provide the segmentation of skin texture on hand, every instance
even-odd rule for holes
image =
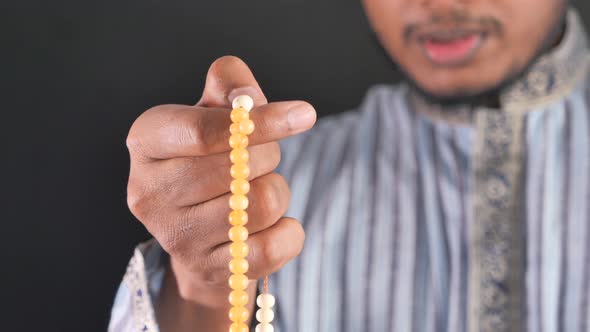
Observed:
[[[290,202],[290,192],[286,181],[274,171],[280,161],[280,149],[277,140],[309,130],[316,122],[316,113],[312,106],[302,101],[289,101],[268,103],[250,70],[242,60],[228,55],[215,61],[208,72],[204,92],[196,106],[164,105],[153,107],[142,114],[131,127],[127,140],[131,161],[128,189],[128,205],[132,212],[170,255],[170,264],[160,296],[157,300],[157,315],[162,331],[181,331],[194,329],[195,324],[207,331],[226,331],[229,325],[228,312],[229,243],[228,232],[231,226],[228,221],[230,189],[229,135],[231,99],[238,94],[249,94],[255,101],[250,117],[257,129],[249,137],[250,170],[249,221],[247,225],[250,235],[247,241],[250,251],[247,258],[251,266],[246,276],[252,281],[276,271],[301,251],[305,236],[299,221],[284,216]],[[250,283],[250,304],[254,300],[255,282]]]

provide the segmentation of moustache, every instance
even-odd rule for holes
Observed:
[[[474,17],[462,11],[454,11],[454,12],[443,14],[435,14],[427,21],[407,24],[404,30],[404,39],[407,43],[415,36],[423,36],[430,35],[439,36],[443,38],[451,36],[463,35],[468,32],[476,32],[488,34],[501,34],[503,30],[502,23],[494,17],[488,16]]]

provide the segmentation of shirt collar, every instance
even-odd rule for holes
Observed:
[[[501,105],[507,110],[521,112],[545,105],[553,101],[564,97],[569,94],[586,74],[589,61],[588,48],[586,34],[578,14],[574,9],[570,9],[567,14],[566,29],[563,39],[558,46],[538,59],[524,75],[505,90],[501,96]]]

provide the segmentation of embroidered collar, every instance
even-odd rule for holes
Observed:
[[[582,78],[586,75],[589,57],[586,33],[575,9],[569,9],[567,16],[566,30],[562,41],[555,49],[539,58],[522,78],[514,83],[501,94],[501,105],[507,110],[521,112],[545,105],[557,99],[564,97],[572,91]]]
[[[576,9],[570,9],[567,14],[566,23],[566,29],[563,39],[557,47],[540,57],[523,76],[505,89],[500,96],[500,102],[503,111],[521,113],[542,107],[568,95],[586,75],[590,58],[586,34]],[[408,88],[409,92],[409,102],[413,109],[435,121],[441,121],[454,125],[468,125],[472,123],[475,110],[469,106],[459,106],[451,108],[430,104]]]

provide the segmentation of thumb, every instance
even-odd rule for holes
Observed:
[[[237,96],[246,94],[253,98],[255,107],[266,104],[267,100],[262,91],[249,67],[240,58],[233,56],[224,56],[214,61],[209,68],[206,79],[205,86],[201,99],[197,102],[197,106],[208,107],[231,108],[231,101]]]

